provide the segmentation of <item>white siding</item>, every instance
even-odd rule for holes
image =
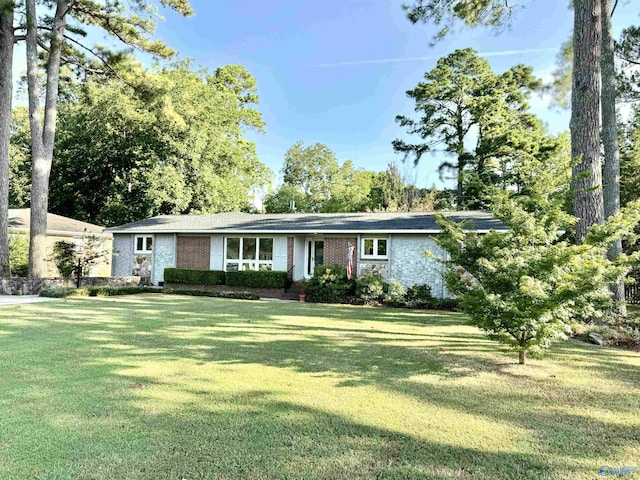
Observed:
[[[224,270],[224,236],[220,235],[211,235],[210,256],[210,270]]]
[[[294,266],[293,271],[293,280],[303,280],[305,271],[305,237],[301,236],[294,237],[294,247],[293,262]]]
[[[273,250],[273,270],[282,271],[287,271],[287,237],[274,237]]]

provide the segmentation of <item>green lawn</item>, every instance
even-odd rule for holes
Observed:
[[[387,478],[428,479],[596,479],[600,465],[616,467],[640,465],[640,353],[594,347],[573,341],[557,345],[547,359],[518,367],[514,353],[486,339],[459,314],[290,303],[254,302],[161,295],[146,295],[105,299],[75,298],[47,303],[6,307],[0,310],[0,479],[265,479],[269,478],[332,479]]]

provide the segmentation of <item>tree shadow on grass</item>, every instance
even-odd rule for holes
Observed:
[[[614,355],[573,343],[554,349],[554,355],[560,361],[578,358],[635,389],[626,395],[570,385],[551,379],[506,374],[504,388],[497,388],[495,383],[460,383],[464,379],[501,373],[504,348],[487,340],[480,332],[458,333],[440,331],[456,324],[448,318],[435,317],[429,324],[417,315],[390,316],[411,330],[394,331],[393,324],[363,319],[355,307],[347,309],[354,318],[346,317],[341,306],[339,314],[315,311],[308,324],[298,309],[252,309],[242,302],[196,301],[171,305],[159,319],[157,305],[129,303],[127,307],[114,307],[114,302],[96,303],[91,325],[85,322],[86,301],[63,313],[64,323],[43,323],[34,309],[32,328],[52,328],[69,335],[70,348],[77,348],[82,380],[95,370],[98,381],[121,376],[122,369],[144,362],[166,362],[188,359],[202,365],[262,365],[306,374],[334,376],[341,388],[373,387],[418,400],[422,403],[493,422],[501,422],[526,430],[536,443],[535,448],[514,447],[537,453],[523,456],[472,449],[424,440],[346,420],[340,416],[271,398],[272,390],[238,401],[227,400],[208,390],[185,392],[197,395],[211,396],[211,403],[254,404],[255,410],[236,410],[236,416],[185,403],[179,411],[174,425],[145,426],[145,431],[158,428],[168,440],[158,448],[168,448],[172,438],[179,438],[178,458],[203,436],[187,411],[216,425],[236,422],[222,429],[216,440],[232,461],[215,457],[229,472],[260,478],[256,470],[238,470],[244,463],[237,456],[243,442],[251,445],[252,464],[273,466],[275,476],[287,477],[288,467],[279,461],[286,458],[293,465],[304,463],[304,454],[313,459],[308,468],[320,468],[318,478],[340,478],[364,468],[362,478],[393,476],[405,478],[533,478],[553,477],[553,468],[585,473],[583,464],[560,465],[561,459],[570,459],[578,453],[585,459],[614,459],[627,447],[640,442],[637,425],[598,418],[599,412],[630,416],[640,405],[637,371]],[[348,425],[347,434],[335,433],[316,441],[323,445],[310,453],[303,449],[291,457],[280,438],[303,446],[335,428],[335,423]],[[309,424],[286,419],[287,430],[273,439],[268,431],[281,432],[271,413],[278,412],[278,422],[289,415],[316,418]],[[377,458],[386,458],[382,444],[391,451],[412,452],[410,456],[379,464]],[[140,389],[148,393],[163,383],[155,377],[139,377]],[[248,439],[238,433],[256,425],[268,441]],[[170,453],[162,453],[174,467],[160,459],[157,463],[169,472],[180,465]],[[192,441],[173,429],[179,425],[195,433]],[[180,379],[169,380],[167,385],[180,389]],[[330,444],[345,445],[345,451],[335,452]],[[361,467],[361,457],[367,458],[371,468]],[[353,437],[371,440],[360,444],[349,440]],[[327,460],[316,452],[332,451]],[[421,377],[437,377],[440,381],[422,381]],[[322,318],[341,321],[323,325]],[[101,307],[109,305],[111,309],[104,313]],[[48,358],[56,365],[56,354]],[[426,327],[422,333],[412,327]],[[215,316],[200,310],[216,311]],[[8,326],[8,330],[26,328]]]

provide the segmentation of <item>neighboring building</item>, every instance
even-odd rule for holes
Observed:
[[[423,253],[427,250],[442,258],[445,254],[434,241],[432,237],[441,232],[436,223],[434,213],[345,213],[323,214],[267,214],[223,213],[221,214],[160,216],[107,229],[114,235],[112,275],[125,276],[138,274],[141,266],[149,271],[151,283],[163,282],[164,268],[172,267],[208,270],[285,270],[294,281],[309,278],[317,265],[334,264],[347,265],[349,244],[355,248],[355,272],[359,276],[374,272],[399,281],[406,287],[417,284],[430,284],[434,296],[447,297],[442,277],[443,265]],[[504,225],[487,212],[469,211],[465,212],[440,212],[456,221],[468,220],[479,233],[503,229]]]
[[[47,276],[56,278],[60,274],[51,258],[55,242],[64,241],[80,245],[87,236],[94,236],[103,240],[103,248],[107,251],[106,259],[93,267],[90,276],[109,276],[111,271],[111,258],[112,234],[105,231],[104,227],[54,214],[47,213]],[[10,235],[24,235],[28,240],[30,228],[30,208],[9,209],[9,223],[8,227]]]

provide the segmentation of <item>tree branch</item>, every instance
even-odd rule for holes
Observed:
[[[73,43],[82,49],[90,53],[95,57],[118,79],[127,85],[133,88],[134,86],[120,75],[99,53],[84,45],[80,42],[67,35],[63,35],[65,39]]]

